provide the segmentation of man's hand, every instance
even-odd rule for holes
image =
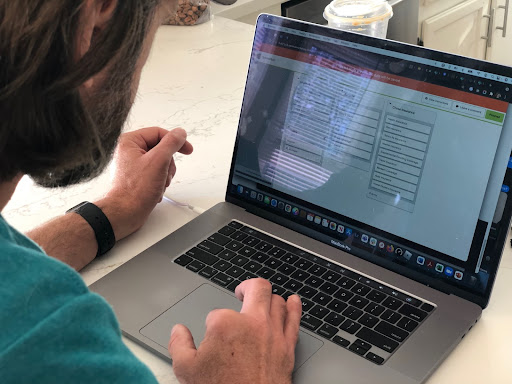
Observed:
[[[189,155],[193,150],[192,145],[186,140],[187,136],[186,132],[180,128],[170,131],[160,128],[152,127],[123,134],[120,138],[114,159],[114,175],[113,186],[104,199],[96,203],[105,213],[111,222],[117,241],[136,231],[144,224],[154,207],[162,200],[164,192],[169,185],[176,172],[176,166],[173,155],[178,152]]]
[[[190,331],[184,325],[177,325],[173,328],[169,345],[169,351],[173,361],[173,369],[181,384],[219,384],[223,383],[290,384],[295,358],[294,350],[297,342],[302,308],[301,300],[297,295],[290,296],[286,302],[280,296],[272,295],[270,283],[263,279],[253,279],[242,282],[236,289],[235,294],[244,303],[240,313],[225,309],[211,311],[206,320],[206,331],[204,339],[198,348],[196,348]]]

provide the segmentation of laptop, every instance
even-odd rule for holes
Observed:
[[[489,63],[265,14],[258,19],[225,201],[215,206],[91,286],[113,305],[124,335],[170,361],[167,348],[171,328],[179,322],[189,326],[198,345],[204,336],[206,315],[214,308],[241,309],[241,304],[234,296],[234,288],[243,280],[260,276],[272,282],[273,292],[286,298],[296,292],[302,297],[303,311],[293,379],[294,383],[423,383],[474,326],[489,301],[512,215],[512,199],[508,199],[512,182],[512,120],[507,117],[512,94],[512,69]]]

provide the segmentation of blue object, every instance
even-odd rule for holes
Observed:
[[[450,267],[446,267],[444,272],[445,272],[446,275],[450,277],[454,275],[454,269]]]
[[[501,191],[505,193],[508,193],[510,191],[510,187],[506,185],[502,185]]]
[[[348,236],[352,235],[352,231],[353,233],[352,229],[348,228],[346,228],[345,231],[346,235]]]
[[[102,297],[89,291],[79,274],[65,264],[48,256],[33,242],[12,228],[0,217],[0,254],[2,259],[0,271],[0,322],[2,329],[0,336],[0,374],[2,384],[15,384],[36,383],[40,384],[61,383],[83,384],[87,383],[104,384],[118,383],[157,384],[156,380],[148,368],[135,357],[122,342],[118,323],[110,306]]]

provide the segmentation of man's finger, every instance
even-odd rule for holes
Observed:
[[[255,279],[247,280],[238,285],[235,291],[235,294],[239,300],[244,301],[240,313],[255,312],[262,312],[269,313],[270,311],[272,292],[271,284],[266,280],[259,278]]]
[[[197,350],[192,336],[188,328],[180,324],[173,327],[168,347],[169,352],[175,367],[186,366],[193,363],[197,353]]]
[[[284,334],[285,338],[292,347],[295,348],[298,338],[300,323],[302,312],[302,303],[300,297],[297,295],[293,295],[288,297],[286,304],[287,312],[284,328]]]
[[[271,305],[270,314],[271,320],[275,329],[281,332],[284,332],[285,321],[287,316],[287,309],[285,300],[280,296],[273,294],[271,300]]]

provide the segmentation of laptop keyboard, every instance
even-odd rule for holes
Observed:
[[[320,257],[316,256],[238,222],[233,221],[173,261],[178,264],[231,291],[244,280],[259,277],[265,278],[271,282],[273,293],[281,296],[286,299],[293,294],[297,294],[301,297],[303,306],[302,327],[379,365],[384,363],[407,339],[429,315],[435,308],[431,305]]]

